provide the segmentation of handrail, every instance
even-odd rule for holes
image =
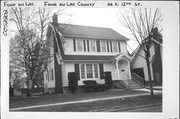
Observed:
[[[133,78],[133,80],[134,80],[141,85],[144,86],[144,84],[136,79],[137,78]]]
[[[121,80],[126,84],[127,88],[129,87],[128,83],[127,79],[128,80],[127,76],[123,73],[121,73],[124,78],[125,76],[125,80]]]
[[[134,72],[132,72],[132,74],[136,74],[135,75],[143,80],[143,78]]]
[[[143,78],[136,74],[137,73],[132,73],[132,75],[134,75],[139,78],[140,78],[141,81],[140,81],[135,78],[132,79],[134,80],[143,86],[144,86],[143,82]]]

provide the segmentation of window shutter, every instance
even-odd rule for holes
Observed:
[[[53,72],[53,68],[52,71],[52,80],[54,80]]]
[[[121,49],[120,42],[118,42],[119,52],[121,52]]]
[[[79,64],[74,64],[75,70],[75,72],[77,76],[77,80],[80,80],[80,75],[79,68]]]
[[[83,40],[84,46],[84,52],[86,52],[86,45],[85,40]]]
[[[100,52],[100,41],[96,41],[97,51],[98,52]]]
[[[87,40],[87,50],[89,53],[89,40]]]
[[[107,52],[109,52],[109,42],[107,40]]]
[[[111,52],[113,52],[112,49],[112,41],[110,41],[110,46]]]
[[[74,51],[76,51],[76,40],[74,38],[73,41]]]
[[[104,79],[104,71],[103,64],[99,64],[100,75],[100,79]]]

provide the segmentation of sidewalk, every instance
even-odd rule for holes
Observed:
[[[122,94],[112,96],[112,93],[116,94],[117,92],[121,93],[123,92],[121,91],[119,90],[107,91],[106,93],[109,92],[111,93],[111,95],[104,97],[103,95],[99,97],[94,96],[94,98],[88,99],[86,98],[78,100],[73,100],[55,103],[42,104],[38,105],[26,106],[14,108],[11,108],[10,111],[26,110],[31,109],[40,108],[47,107],[60,106],[65,105],[76,104],[91,103],[101,101],[117,100],[122,99],[120,100],[124,100],[126,98],[131,98],[141,96],[148,96],[149,94],[148,90],[146,89],[135,89],[137,90],[129,91],[123,91],[124,92],[126,92],[126,93],[122,95]],[[162,93],[159,91],[154,93],[157,95]],[[100,96],[102,93],[102,92],[97,92],[99,93]],[[90,93],[91,97],[92,96],[94,95]],[[133,92],[136,94],[131,93]],[[126,94],[129,93],[131,94]],[[104,93],[106,92],[103,92],[103,93]]]

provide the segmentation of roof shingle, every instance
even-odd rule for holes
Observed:
[[[85,26],[69,24],[59,24],[58,29],[63,35],[63,37],[72,38],[84,38],[91,39],[108,40],[129,40],[129,39],[122,35],[110,28],[103,28],[99,27]]]

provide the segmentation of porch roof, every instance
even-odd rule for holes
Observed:
[[[113,59],[110,60],[120,60],[124,58],[130,61],[132,60],[132,58],[126,54],[125,53],[121,53],[117,55],[111,58]]]

